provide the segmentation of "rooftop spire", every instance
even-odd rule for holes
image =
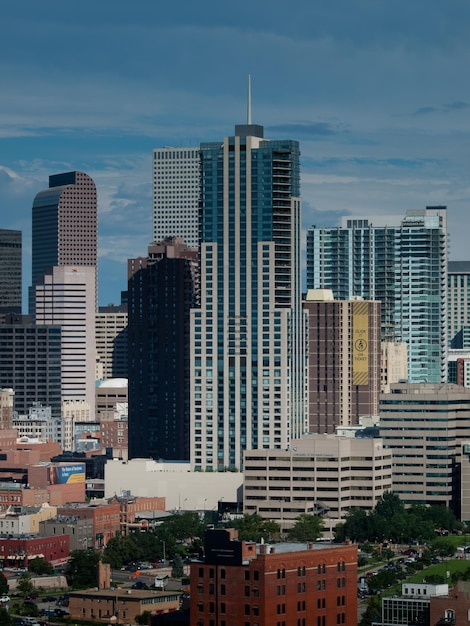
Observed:
[[[262,126],[254,124],[252,124],[251,105],[251,76],[249,73],[248,78],[248,83],[247,106],[247,123],[243,125],[235,125],[235,136],[239,136],[248,137],[246,136],[257,137],[262,139],[264,135],[264,130]]]

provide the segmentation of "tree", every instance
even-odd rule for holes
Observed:
[[[75,588],[86,588],[96,586],[96,570],[100,557],[100,553],[90,550],[73,550],[70,555],[70,559],[67,565],[65,573],[67,579],[70,585]]]
[[[375,513],[386,519],[391,520],[396,514],[400,514],[404,513],[405,509],[404,505],[401,501],[398,495],[391,492],[385,492],[381,498],[379,498],[375,507]]]
[[[344,539],[348,539],[360,542],[365,541],[374,537],[374,530],[371,518],[363,509],[352,509],[347,513],[345,522],[337,527],[334,532],[336,540],[343,541]]]
[[[439,556],[444,557],[448,557],[453,556],[455,551],[455,547],[453,543],[444,537],[439,537],[434,540],[431,544],[431,548],[433,552],[434,552]]]
[[[183,576],[184,572],[183,561],[181,555],[177,553],[175,553],[173,560],[173,565],[171,574],[173,578],[180,578]]]
[[[34,591],[34,587],[32,581],[31,575],[27,572],[23,572],[18,579],[17,585],[17,589],[21,594],[23,598],[23,603],[27,597]]]
[[[314,541],[321,535],[324,523],[320,517],[308,514],[301,514],[296,520],[294,526],[288,530],[288,536],[292,539],[303,542]]]
[[[240,540],[260,542],[263,539],[271,541],[273,536],[279,533],[279,525],[275,522],[263,519],[259,514],[255,513],[251,514],[246,514],[234,523],[234,527],[238,530],[239,538]]]
[[[372,623],[381,621],[381,604],[380,597],[372,597],[369,601],[368,606],[366,610],[363,614],[358,626],[371,626]]]
[[[28,568],[29,572],[39,575],[48,574],[53,574],[53,569],[52,565],[43,558],[36,558],[31,560],[28,564]]]
[[[12,616],[10,616],[6,608],[2,607],[0,607],[0,624],[2,624],[2,626],[13,626],[16,622],[15,618]]]

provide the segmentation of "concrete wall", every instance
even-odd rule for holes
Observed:
[[[128,490],[133,496],[148,497],[153,496],[166,497],[166,510],[216,510],[218,501],[223,500],[227,502],[242,502],[241,492],[243,480],[243,474],[238,472],[189,472],[189,463],[158,463],[150,459],[135,459],[125,462],[118,460],[108,461],[105,467],[105,498],[110,498],[116,495],[121,495],[123,490]]]

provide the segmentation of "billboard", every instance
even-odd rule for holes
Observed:
[[[353,364],[353,385],[367,385],[369,381],[368,371],[369,365],[369,345],[368,347],[369,331],[368,302],[355,302],[353,305]]]
[[[52,466],[48,467],[48,480],[50,485],[59,484],[70,484],[85,483],[85,463],[76,463],[74,464]]]

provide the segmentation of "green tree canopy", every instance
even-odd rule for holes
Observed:
[[[32,581],[31,575],[27,572],[23,572],[20,576],[17,583],[17,589],[20,593],[24,602],[27,597],[34,591],[34,587]]]
[[[6,608],[2,607],[0,607],[0,624],[3,626],[13,626],[16,622],[16,618],[12,616],[10,616]]]
[[[182,578],[184,573],[184,569],[182,557],[177,553],[174,555],[173,562],[172,572],[171,574],[173,578]]]
[[[38,557],[29,561],[28,566],[28,571],[35,574],[39,575],[48,574],[53,574],[53,569],[52,565],[43,558]]]
[[[259,514],[255,513],[251,514],[245,514],[242,519],[237,520],[233,525],[238,531],[238,535],[240,540],[252,541],[259,542],[263,539],[267,541],[271,541],[275,535],[279,533],[280,528],[278,524],[270,520],[263,519]]]
[[[292,539],[303,542],[314,541],[322,534],[322,530],[324,525],[323,521],[320,517],[308,514],[301,514],[297,519],[293,527],[287,531],[290,539]]]
[[[65,573],[67,579],[70,585],[75,588],[87,588],[96,586],[97,572],[97,565],[100,560],[100,553],[90,550],[76,550],[71,552],[70,559],[67,565]]]
[[[379,498],[375,507],[375,513],[386,519],[390,520],[397,514],[401,514],[405,512],[405,508],[398,495],[391,492],[385,492],[381,498]]]

